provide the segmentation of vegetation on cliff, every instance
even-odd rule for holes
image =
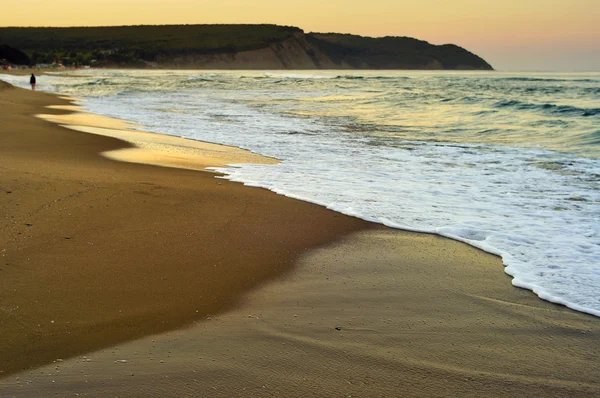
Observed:
[[[426,42],[410,38],[400,37],[371,38],[352,35],[330,34],[305,34],[300,28],[274,25],[165,25],[157,26],[87,27],[55,28],[0,28],[0,42],[20,49],[29,55],[32,64],[55,63],[82,65],[140,67],[171,67],[174,59],[202,57],[213,55],[231,55],[265,49],[280,49],[282,43],[290,40],[303,41],[308,56],[313,59],[327,59],[327,63],[315,62],[314,68],[330,67],[368,69],[491,69],[490,65],[475,55],[455,45],[434,46]],[[295,67],[286,63],[285,67]]]
[[[148,62],[159,62],[170,57],[191,54],[232,53],[259,49],[284,40],[301,31],[299,28],[270,25],[162,25],[156,26],[86,27],[54,28],[0,28],[0,41],[21,49],[30,55],[33,63],[50,63],[54,62],[91,64],[93,60],[100,63],[137,64]]]
[[[491,70],[492,68],[485,60],[460,47],[452,44],[440,45],[433,45],[425,41],[407,37],[393,37],[373,38],[347,34],[325,33],[312,33],[308,35],[309,41],[320,48],[336,63],[340,64],[345,63],[359,69],[371,68],[378,69],[474,69]]]

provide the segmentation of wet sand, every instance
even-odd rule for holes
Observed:
[[[51,114],[37,115],[41,118],[74,130],[84,132],[116,138],[127,142],[131,147],[103,152],[103,156],[117,161],[148,164],[175,168],[207,171],[211,167],[224,167],[230,164],[248,163],[261,164],[276,164],[279,160],[266,157],[238,148],[197,141],[183,138],[140,131],[138,126],[120,120],[92,114],[82,111],[78,106],[51,106],[51,109],[61,109],[73,112],[61,115]]]
[[[0,375],[7,375],[61,358],[66,358],[150,334],[178,328],[236,305],[244,292],[289,270],[297,256],[306,249],[328,243],[346,233],[372,227],[367,223],[312,205],[219,179],[212,173],[119,162],[101,157],[98,153],[132,147],[126,142],[109,137],[73,131],[34,117],[38,113],[65,113],[59,109],[43,109],[48,105],[71,105],[52,95],[14,88],[0,82],[0,302]]]
[[[381,228],[347,237],[330,246],[312,251],[303,256],[291,273],[247,295],[240,307],[224,314],[207,318],[186,329],[148,337],[27,372],[0,381],[0,395],[33,397],[82,395],[96,397],[111,396],[320,397],[324,396],[499,397],[594,397],[600,394],[599,320],[540,300],[530,292],[512,287],[495,257],[457,242],[435,236],[400,232]]]
[[[42,213],[31,227],[18,223],[9,231],[29,233],[7,239],[15,268],[27,270],[26,276],[12,270],[12,280],[0,279],[1,323],[16,331],[2,331],[16,342],[9,349],[2,343],[1,359],[30,353],[24,367],[45,362],[49,364],[0,379],[0,395],[5,396],[265,396],[600,396],[600,320],[541,300],[529,291],[513,288],[498,258],[454,241],[430,235],[401,232],[366,223],[266,192],[216,180],[206,173],[114,162],[89,155],[75,177],[63,178],[58,186],[85,185],[93,188],[78,199],[61,199],[48,207],[27,205],[36,211],[24,212],[14,206],[9,209],[19,216]],[[33,169],[14,176],[26,180],[24,196],[41,200],[54,192],[37,179],[44,169]],[[81,134],[89,143],[90,152],[110,150],[111,138]],[[38,222],[61,221],[61,229],[47,228],[45,234],[32,235]],[[109,202],[101,217],[110,217],[105,223],[86,207],[103,204]],[[142,188],[154,205],[146,205],[128,190]],[[70,218],[59,217],[61,204],[73,200]],[[75,236],[89,240],[87,247],[73,249]],[[74,162],[62,152],[53,168]],[[21,337],[37,322],[45,332]],[[45,311],[56,311],[55,306],[63,309],[61,317],[47,318]],[[261,207],[282,211],[277,217],[260,213]],[[160,182],[160,189],[142,185],[148,178]],[[192,200],[200,195],[203,205],[193,206],[181,199]],[[203,189],[190,186],[188,178],[201,180]],[[222,242],[220,257],[210,249]],[[60,129],[71,140],[80,134]],[[53,299],[54,306],[42,305],[42,299]],[[40,132],[59,128],[44,124]],[[77,299],[91,297],[105,304]],[[0,165],[4,166],[4,153],[0,151]],[[248,248],[259,243],[257,253]],[[214,228],[203,235],[205,225]],[[5,186],[4,167],[0,186]],[[177,243],[181,239],[193,248]]]

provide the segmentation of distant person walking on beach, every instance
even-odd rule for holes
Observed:
[[[36,78],[34,74],[32,72],[30,79],[30,83],[33,91],[34,89],[35,91],[36,82]]]

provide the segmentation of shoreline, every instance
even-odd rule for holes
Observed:
[[[53,114],[37,114],[36,117],[75,131],[115,138],[126,142],[131,146],[99,153],[103,157],[122,162],[142,164],[215,173],[208,168],[227,167],[232,163],[275,164],[280,161],[240,148],[174,136],[160,134],[133,129],[134,125],[128,122],[87,112],[81,106],[59,106],[50,108],[66,110],[72,113],[59,115]]]
[[[0,375],[4,376],[60,358],[65,358],[147,335],[177,328],[235,305],[243,293],[287,271],[300,253],[309,248],[323,245],[346,233],[372,227],[364,221],[341,216],[333,211],[279,196],[270,192],[216,179],[212,173],[119,162],[101,157],[98,152],[122,149],[132,145],[114,138],[73,131],[33,117],[39,113],[61,115],[66,111],[43,108],[49,105],[69,105],[68,101],[49,94],[24,90],[3,84],[0,90],[1,114],[4,124],[0,158],[2,195],[2,279],[0,291],[0,323],[4,324],[0,357],[11,359],[1,364]]]
[[[528,291],[503,284],[507,277],[498,267],[494,256],[458,242],[436,236],[379,228],[349,235],[330,245],[306,252],[290,272],[248,293],[239,307],[195,323],[189,327],[146,337],[67,360],[57,359],[52,364],[0,380],[0,393],[10,396],[44,397],[49,395],[126,396],[280,396],[301,397],[338,396],[481,397],[549,396],[556,397],[596,397],[600,392],[597,375],[600,370],[598,342],[600,329],[594,318],[538,299]]]
[[[432,233],[462,242],[503,258],[504,266],[507,274],[511,276],[513,286],[530,290],[542,300],[565,306],[574,310],[600,317],[599,313],[591,307],[575,303],[558,295],[553,295],[541,284],[536,284],[529,281],[524,282],[517,271],[514,262],[510,260],[519,248],[511,248],[515,251],[494,247],[475,239],[455,234],[440,232],[432,232],[431,228],[424,227],[420,229],[407,227],[402,225],[374,221],[378,223],[402,231],[407,230],[419,233]],[[154,149],[164,153],[169,151],[164,148],[151,148],[154,144],[167,139],[183,139],[170,136],[164,135],[154,140],[137,140],[133,138],[124,138],[133,131],[117,131],[116,135],[107,130],[101,129],[102,123],[98,126],[77,126],[77,121],[70,114],[66,119],[65,123],[69,124],[69,127],[81,131],[120,138],[134,144],[134,148],[113,151],[103,154],[115,160],[152,164],[163,166],[168,163],[172,167],[195,169],[189,160],[184,158],[178,158],[177,154],[160,158]],[[327,203],[291,195],[288,197],[327,207]],[[47,115],[49,120],[61,124],[61,119],[52,115]],[[338,212],[354,217],[356,215],[337,209]],[[356,216],[370,222],[372,221],[367,217]],[[184,139],[190,143],[198,143],[198,141]],[[149,134],[156,137],[156,134],[139,132],[139,134]],[[200,142],[200,145],[210,145],[210,143]],[[256,158],[247,163],[257,163]],[[163,145],[171,148],[177,145]],[[222,144],[214,144],[222,149]],[[261,187],[271,190],[267,185]],[[124,125],[118,129],[127,129]],[[231,180],[244,183],[243,180]],[[204,172],[211,168],[206,169],[201,167]],[[101,120],[103,116],[96,116]],[[83,117],[89,117],[89,114]]]
[[[185,244],[169,252],[161,235],[169,230],[178,239],[199,232],[185,225],[197,218],[201,229],[228,206],[234,217],[216,226],[220,238],[235,236],[235,245],[226,245],[215,257],[220,272],[209,267],[211,283],[232,283],[228,268],[245,274],[248,280],[227,303],[211,301],[196,314],[174,314],[158,319],[159,312],[198,310],[184,302],[174,308],[150,299],[142,312],[113,313],[85,331],[103,328],[96,345],[87,332],[65,339],[57,328],[66,319],[50,319],[51,326],[34,337],[80,343],[79,349],[59,357],[56,349],[43,361],[50,365],[18,374],[16,379],[0,373],[0,392],[38,397],[54,393],[65,395],[81,392],[101,396],[118,393],[176,395],[213,391],[216,384],[221,396],[244,395],[248,388],[259,396],[267,384],[273,394],[316,396],[320,392],[371,395],[405,392],[407,396],[438,396],[450,391],[462,396],[479,395],[510,396],[525,392],[535,396],[590,395],[600,393],[600,386],[594,377],[598,370],[600,327],[595,317],[540,300],[533,292],[511,286],[499,258],[465,244],[434,235],[394,230],[330,211],[318,206],[214,178],[214,174],[112,161],[96,154],[99,147],[119,148],[123,141],[66,130],[45,122],[27,120],[40,133],[11,155],[22,173],[11,177],[27,178],[28,192],[38,199],[56,189],[82,196],[81,187],[93,186],[75,206],[68,207],[69,219],[61,221],[64,211],[52,215],[50,207],[31,203],[32,214],[45,213],[43,218],[20,226],[34,242],[15,247],[14,259],[45,262],[44,267],[29,268],[29,287],[20,272],[12,275],[19,288],[45,288],[37,279],[52,280],[46,267],[49,254],[67,264],[59,269],[74,274],[71,280],[92,282],[89,264],[110,265],[102,257],[114,250],[121,250],[112,258],[114,272],[144,260],[160,261],[149,254],[168,257],[151,270],[161,283],[145,277],[146,267],[135,268],[129,285],[110,274],[97,292],[97,300],[130,288],[145,290],[137,298],[170,293],[159,286],[166,281],[180,294],[198,295],[184,288],[196,277],[206,278],[205,274],[174,275],[173,263],[198,261],[218,239],[187,240],[205,246],[191,254]],[[112,234],[98,241],[99,235],[83,224],[78,232],[48,239],[56,225],[37,235],[33,231],[39,223],[59,222],[59,231],[68,231],[76,220],[96,226],[101,220],[85,207],[110,199],[116,201],[101,216],[129,217],[133,211],[137,217],[100,223],[103,232]],[[46,147],[40,160],[31,151],[44,141],[46,132],[63,136],[68,143],[87,141],[85,157],[67,150],[54,153]],[[248,259],[250,246],[263,237],[263,243],[252,259],[284,268],[272,269],[238,267]],[[84,304],[69,298],[65,283],[63,293],[54,299],[68,311]],[[80,237],[95,237],[80,252],[66,253]],[[195,193],[216,198],[193,207],[180,199],[196,200]],[[0,308],[7,309],[4,292],[12,280],[1,281]],[[28,324],[45,319],[43,313],[33,312]],[[8,169],[3,161],[7,153],[0,148],[0,167]],[[43,243],[61,243],[62,248],[51,249]],[[274,205],[282,209],[279,217],[271,215]],[[247,210],[262,205],[267,214]],[[86,328],[70,324],[62,332]],[[132,237],[131,231],[140,233],[146,226],[151,232]],[[270,221],[261,226],[251,225],[265,217]],[[27,102],[37,98],[23,89]],[[23,145],[23,136],[14,138],[13,143]],[[19,306],[12,314],[33,309]],[[194,213],[210,203],[210,211]],[[305,218],[321,214],[313,224]],[[117,243],[134,244],[123,250]],[[122,334],[138,327],[138,334]],[[158,328],[147,320],[162,321]],[[282,220],[294,211],[291,222]],[[274,250],[275,260],[264,250]],[[170,381],[162,379],[164,373],[173,377]],[[62,195],[57,203],[71,200]],[[237,197],[224,204],[230,194]],[[56,96],[44,94],[49,102]],[[42,184],[50,177],[52,185]],[[120,304],[115,298],[108,305]]]

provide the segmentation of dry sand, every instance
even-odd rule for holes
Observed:
[[[215,180],[205,173],[112,162],[93,155],[123,145],[109,138],[69,132],[29,117],[26,111],[13,127],[20,128],[21,137],[10,142],[14,149],[5,152],[3,127],[0,154],[0,187],[12,182],[11,200],[3,199],[2,252],[0,291],[1,359],[17,367],[50,364],[0,379],[0,396],[366,396],[600,396],[600,320],[541,300],[530,292],[512,287],[499,259],[463,244],[434,236],[402,232],[379,227],[259,190]],[[64,135],[65,151],[41,149],[49,133]],[[6,166],[5,153],[26,161],[19,168]],[[6,91],[0,95],[0,117],[5,120]],[[309,251],[303,250],[335,240],[333,244]],[[38,135],[23,141],[22,132]],[[228,307],[231,311],[206,317]],[[301,251],[300,260],[290,267]]]

